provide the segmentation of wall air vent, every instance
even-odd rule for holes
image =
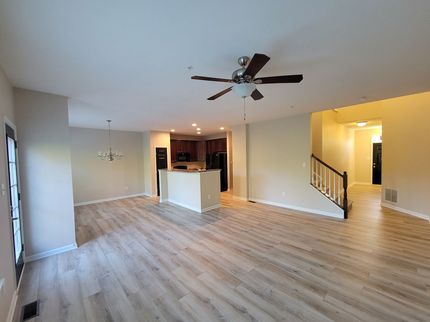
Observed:
[[[37,300],[35,301],[30,303],[23,306],[22,309],[21,321],[25,321],[33,318],[39,315],[39,301]]]
[[[398,198],[398,194],[397,190],[385,188],[385,201],[394,202],[392,203],[397,203]]]

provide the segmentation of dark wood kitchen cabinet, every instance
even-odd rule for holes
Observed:
[[[205,141],[179,140],[171,140],[171,161],[174,162],[176,161],[176,156],[178,152],[185,152],[190,153],[190,157],[191,161],[206,161],[206,155],[217,152],[227,152],[227,146],[225,137],[220,139],[217,139]]]
[[[196,145],[197,155],[197,161],[205,161],[206,159],[206,141],[197,141]]]
[[[219,139],[210,140],[206,141],[207,149],[207,153],[209,154],[217,152],[226,152],[227,150],[226,138],[221,138]]]
[[[176,156],[178,152],[185,152],[190,153],[190,155],[191,161],[195,161],[197,158],[197,146],[196,141],[182,140],[171,140],[171,161],[174,162],[176,161]]]

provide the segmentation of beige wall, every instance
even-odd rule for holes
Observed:
[[[30,256],[34,257],[55,249],[75,246],[75,229],[70,148],[70,141],[68,121],[68,102],[66,97],[19,89],[14,89],[15,97],[16,117],[19,136],[19,143],[22,202],[26,247],[26,257]]]
[[[355,182],[362,184],[372,184],[372,166],[373,150],[372,136],[382,136],[382,130],[380,126],[379,128],[363,129],[359,129],[355,130]]]
[[[390,188],[398,190],[398,202],[393,206],[423,215],[430,219],[430,148],[430,128],[429,124],[430,116],[430,92],[382,101],[383,107],[383,136],[382,171],[382,188]]]
[[[247,174],[247,125],[240,125],[232,128],[232,167],[233,171],[232,175],[233,179],[233,195],[238,198],[244,199],[248,199]]]
[[[151,136],[149,131],[142,133],[143,139],[143,158],[144,180],[144,193],[149,196],[152,196],[152,177],[151,168],[152,170],[151,163],[151,151],[150,138]]]
[[[97,158],[97,152],[102,151],[106,151],[108,147],[108,131],[106,130],[79,128],[70,127],[74,202],[75,204],[139,194],[143,193],[144,189],[143,166],[143,139],[142,134],[137,132],[115,131],[111,132],[112,147],[114,151],[119,151],[123,153],[124,157],[120,160],[112,162],[101,160]]]
[[[171,169],[170,142],[170,133],[168,132],[147,131],[143,133],[143,148],[144,178],[144,182],[145,194],[151,196],[156,196],[157,192],[157,186],[156,163],[156,148],[159,147],[163,148],[167,148],[168,158],[168,168]]]
[[[227,166],[228,176],[228,189],[231,190],[233,189],[233,160],[232,137],[232,133],[233,132],[229,131],[227,133],[227,160],[228,168]]]
[[[248,159],[249,199],[264,202],[300,210],[343,218],[343,211],[310,185],[310,171],[309,166],[311,150],[311,122],[310,115],[306,114],[272,121],[250,124],[248,132]],[[236,150],[232,154],[236,157]]]
[[[354,131],[348,128],[344,125],[337,122],[337,112],[330,110],[322,112],[322,160],[342,173],[347,170],[349,185],[355,181],[355,166]]]
[[[311,131],[312,149],[312,153],[317,157],[321,159],[323,158],[322,153],[322,144],[323,134],[322,132],[323,112],[319,112],[315,113],[311,113]]]
[[[360,120],[382,119],[383,142],[382,155],[382,200],[383,204],[408,213],[430,219],[430,205],[428,201],[430,197],[430,169],[428,165],[430,158],[429,140],[430,134],[430,127],[428,123],[430,119],[430,92],[384,100],[338,109],[337,120],[344,122],[353,122]],[[360,163],[357,166],[357,182],[364,180],[370,180],[370,174],[367,170],[368,166]],[[384,192],[386,188],[398,190],[398,203],[392,203],[384,200]],[[357,140],[362,140],[361,134],[357,131]],[[364,153],[366,162],[369,155],[369,150]],[[368,142],[368,137],[364,140]]]
[[[7,164],[5,144],[5,136],[4,119],[5,117],[14,123],[15,119],[14,114],[13,90],[2,70],[0,68],[0,117],[2,125],[0,132],[0,184],[5,186],[4,194],[0,193],[0,284],[3,284],[3,288],[0,292],[0,321],[6,321],[11,303],[16,286],[12,238],[11,233],[11,218],[9,210],[9,197],[7,188],[8,184]]]
[[[377,101],[373,102],[367,103],[336,109],[337,112],[336,117],[337,122],[342,123],[350,123],[360,121],[382,120],[383,112],[383,101]]]

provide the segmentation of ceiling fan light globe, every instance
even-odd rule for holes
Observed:
[[[256,85],[253,83],[238,83],[233,86],[233,92],[237,95],[243,98],[250,96],[255,89],[256,89]]]

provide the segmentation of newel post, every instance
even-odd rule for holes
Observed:
[[[348,198],[347,194],[348,182],[348,175],[346,171],[344,171],[343,178],[343,187],[344,191],[343,202],[344,215],[344,219],[347,219],[348,217]]]

